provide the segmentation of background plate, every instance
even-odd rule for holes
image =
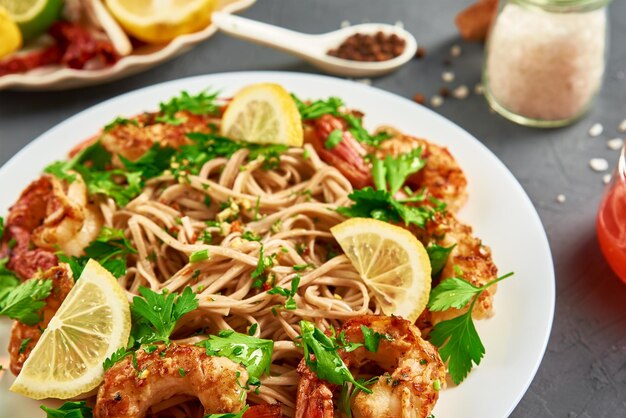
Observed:
[[[39,68],[24,74],[12,74],[0,77],[0,90],[6,89],[43,91],[48,90],[61,90],[99,84],[115,80],[141,72],[160,64],[190,50],[193,46],[210,38],[218,29],[213,23],[202,30],[189,34],[179,36],[165,45],[146,45],[134,50],[132,54],[122,58],[113,66],[98,70],[80,70],[55,66]],[[244,10],[254,4],[256,0],[217,0],[216,11],[222,11],[228,13],[234,13]]]
[[[459,214],[461,220],[473,226],[476,235],[492,248],[495,261],[501,273],[514,271],[516,275],[500,284],[494,302],[496,314],[492,319],[477,322],[478,331],[486,348],[485,358],[461,385],[444,390],[434,413],[436,417],[455,418],[508,417],[526,391],[536,372],[544,353],[552,325],[555,293],[553,264],[547,239],[541,222],[530,200],[518,182],[497,157],[467,132],[434,112],[393,94],[354,82],[316,75],[274,72],[239,72],[187,78],[153,86],[119,96],[86,110],[51,129],[27,146],[0,169],[0,183],[4,191],[0,197],[0,214],[5,214],[24,188],[52,161],[63,158],[70,149],[119,115],[132,115],[147,110],[157,110],[159,102],[178,94],[182,90],[196,92],[209,87],[218,88],[228,97],[247,84],[259,82],[276,82],[303,98],[322,98],[339,95],[349,106],[366,112],[365,123],[368,128],[386,124],[448,147],[465,172],[469,182],[469,200]],[[0,411],[8,418],[44,416],[37,408],[39,403],[8,392],[13,376],[5,370],[0,377]],[[9,364],[6,349],[11,321],[0,321],[0,362],[5,367]]]

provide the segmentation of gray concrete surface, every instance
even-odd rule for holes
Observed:
[[[516,417],[626,417],[626,288],[604,262],[595,238],[594,217],[603,188],[602,175],[589,169],[588,162],[591,157],[604,157],[614,163],[617,153],[606,148],[606,140],[617,135],[617,126],[626,116],[626,0],[616,0],[610,8],[611,26],[611,47],[604,89],[590,114],[574,125],[556,130],[538,130],[517,126],[491,113],[482,97],[473,96],[464,101],[449,100],[437,111],[466,129],[486,144],[518,178],[537,208],[547,231],[553,253],[556,271],[557,304],[553,329],[548,348],[540,369],[530,388],[511,416]],[[459,41],[453,22],[454,15],[470,0],[402,0],[384,1],[362,0],[261,0],[243,15],[311,33],[336,29],[344,19],[358,24],[363,21],[402,22],[427,49],[427,58],[412,62],[394,74],[374,80],[373,85],[410,98],[417,92],[430,96],[440,89],[443,63],[452,44],[461,44],[463,55],[454,60],[455,84],[473,85],[479,81],[483,47]],[[95,87],[55,93],[0,92],[0,164],[4,163],[21,148],[51,127],[83,109],[124,92],[160,82],[193,75],[236,70],[276,70],[316,72],[313,68],[290,56],[219,34],[191,52],[147,72],[116,82]],[[595,121],[605,125],[605,135],[591,139],[586,132]],[[556,203],[558,193],[566,196],[565,203]]]

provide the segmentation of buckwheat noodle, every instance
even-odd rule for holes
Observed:
[[[336,326],[348,318],[367,313],[380,313],[380,308],[345,255],[330,257],[334,241],[328,229],[344,220],[334,209],[349,202],[347,196],[352,190],[351,184],[337,169],[322,162],[310,144],[302,148],[291,148],[281,154],[279,167],[264,170],[262,158],[249,162],[247,149],[238,150],[231,158],[217,158],[205,163],[198,175],[177,177],[167,173],[148,181],[142,193],[124,208],[117,208],[112,199],[99,204],[107,226],[125,230],[138,250],[137,256],[128,260],[128,272],[120,280],[132,299],[141,285],[156,290],[182,291],[188,285],[198,292],[199,308],[183,318],[173,335],[173,341],[180,343],[195,343],[222,329],[231,329],[245,334],[251,325],[257,324],[254,336],[275,341],[270,376],[263,376],[259,392],[248,391],[249,403],[282,403],[285,416],[294,416],[298,375],[296,367],[303,353],[292,341],[301,333],[297,322],[304,318],[321,327]],[[287,288],[299,273],[301,278],[295,299],[298,308],[290,311],[282,308],[285,298],[254,287],[252,275],[261,254],[261,246],[265,256],[274,257],[274,265],[266,272],[276,280],[271,284]],[[203,417],[200,403],[184,396],[169,399],[152,408],[152,417]],[[209,259],[191,264],[188,255],[200,250],[208,250]],[[250,231],[262,237],[260,242],[241,239],[242,231]],[[220,226],[207,226],[206,220],[235,220]],[[212,241],[207,245],[197,238],[211,233]],[[311,266],[297,273],[292,266],[306,264]],[[196,335],[201,329],[205,335]]]

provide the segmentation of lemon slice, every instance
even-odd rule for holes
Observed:
[[[22,45],[22,35],[16,23],[12,19],[6,10],[0,6],[0,38],[3,42],[0,42],[0,58],[5,56],[20,49]]]
[[[260,144],[280,144],[300,147],[303,143],[303,134],[301,118],[297,107],[291,95],[280,85],[269,83],[261,83],[248,86],[238,92],[228,106],[223,116],[221,128],[222,134],[227,137],[236,140]]]
[[[0,0],[0,5],[6,9],[14,22],[18,25],[25,40],[30,40],[44,32],[53,22],[59,18],[61,10],[63,4],[63,0]],[[5,40],[0,35],[0,39]]]
[[[89,260],[83,272],[51,321],[28,358],[10,390],[34,399],[52,398],[67,399],[88,392],[101,383],[103,376],[103,361],[121,346],[127,346],[131,325],[129,305],[124,291],[111,274],[94,260]]]
[[[426,307],[431,287],[431,267],[428,255],[422,243],[405,229],[379,220],[360,218],[353,218],[331,228],[331,232],[381,306],[384,314],[401,316],[411,321],[415,321]]]
[[[163,43],[168,42],[180,35],[195,32],[205,28],[210,24],[211,15],[217,0],[106,0],[106,6],[117,21],[126,31],[138,39],[151,43]]]

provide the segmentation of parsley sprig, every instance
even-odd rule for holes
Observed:
[[[460,309],[470,304],[467,312],[455,318],[437,323],[428,336],[431,342],[436,346],[443,361],[448,363],[449,372],[454,382],[458,384],[465,379],[472,367],[472,363],[478,365],[485,353],[485,349],[473,323],[472,314],[473,309],[482,292],[492,285],[513,275],[513,273],[508,273],[480,287],[475,286],[460,278],[454,277],[443,280],[431,292],[428,307],[431,311],[443,311],[451,308]]]
[[[301,278],[297,273],[291,282],[290,289],[276,286],[269,290],[267,294],[273,295],[277,294],[287,298],[284,304],[284,308],[288,310],[295,310],[297,307],[294,297],[296,295]]]
[[[328,336],[310,322],[301,319],[300,323],[302,343],[304,351],[304,358],[307,365],[319,378],[338,385],[346,383],[351,383],[368,394],[372,391],[366,387],[355,379],[341,358],[337,351],[340,347],[336,339]],[[313,353],[314,358],[310,357]]]
[[[44,300],[50,294],[52,287],[52,281],[41,279],[30,279],[9,290],[0,301],[0,316],[6,316],[19,321],[27,325],[36,325],[40,320],[39,310],[45,306]]]
[[[6,257],[1,259],[0,260],[0,306],[2,306],[2,302],[5,298],[8,293],[20,284],[19,280],[13,271],[9,270],[6,266],[10,258]]]
[[[160,103],[160,110],[159,115],[156,119],[157,121],[174,125],[179,125],[185,122],[183,119],[177,117],[176,114],[181,111],[187,111],[193,114],[198,115],[206,114],[211,115],[218,115],[220,111],[220,106],[217,100],[219,92],[210,92],[206,90],[195,95],[191,95],[186,91],[182,91],[180,95],[172,98],[165,102]]]

